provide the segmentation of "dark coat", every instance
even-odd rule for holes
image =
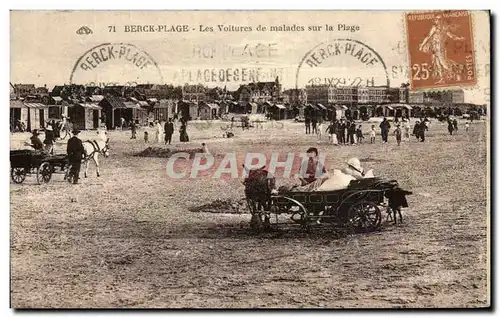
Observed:
[[[348,128],[348,132],[349,134],[353,134],[353,136],[356,132],[356,126],[354,125],[350,125]]]
[[[174,132],[174,126],[172,122],[166,122],[164,128],[165,134],[170,135],[172,135]]]
[[[382,131],[389,131],[389,130],[391,127],[390,122],[386,120],[387,121],[382,121],[379,127],[380,127]]]
[[[81,161],[85,151],[83,145],[82,141],[76,136],[72,136],[68,141],[67,145],[67,149],[68,159],[71,161]]]
[[[420,123],[416,123],[413,130],[413,135],[418,136],[419,136],[420,130]]]
[[[339,131],[340,133],[344,133],[344,132],[347,127],[348,126],[344,123],[340,123],[338,126]]]
[[[326,132],[329,134],[335,134],[337,129],[335,124],[330,124],[327,128]]]
[[[44,144],[48,145],[52,145],[54,143],[55,139],[55,135],[53,131],[47,130],[45,132],[45,137]]]

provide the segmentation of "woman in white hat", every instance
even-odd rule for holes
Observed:
[[[357,158],[351,158],[345,163],[347,163],[347,167],[342,170],[343,173],[351,176],[357,179],[363,179],[365,176],[365,172],[361,165],[360,160]]]

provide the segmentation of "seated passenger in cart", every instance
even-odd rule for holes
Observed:
[[[348,166],[341,170],[343,174],[349,175],[353,177],[358,180],[367,177],[364,170],[361,165],[360,160],[357,158],[350,158],[346,163],[347,165]]]
[[[38,129],[34,129],[32,133],[32,137],[30,138],[31,144],[27,144],[29,145],[36,150],[44,150],[44,146],[42,142],[39,137],[40,133],[39,133]]]
[[[308,161],[304,162],[301,168],[301,178],[300,176],[301,185],[293,187],[290,189],[281,188],[285,191],[301,192],[324,191],[333,191],[347,188],[349,184],[352,180],[357,180],[367,178],[374,178],[373,170],[368,170],[366,173],[358,158],[350,158],[346,163],[348,166],[340,170],[335,168],[332,173],[329,173],[323,165],[318,160],[318,153],[316,148],[310,148],[307,152],[310,156]]]
[[[318,157],[319,153],[317,148],[313,147],[307,150],[308,160],[303,162],[300,169],[300,175],[299,179],[301,183],[301,186],[295,189],[302,191],[313,191],[319,187],[323,182],[329,178],[328,172],[324,165],[320,162]]]

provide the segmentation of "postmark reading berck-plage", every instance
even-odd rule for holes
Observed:
[[[389,85],[389,77],[385,63],[382,58],[376,51],[366,44],[360,41],[351,39],[335,39],[317,45],[307,52],[300,62],[296,74],[296,87],[303,87],[309,85],[346,86],[364,86]]]
[[[435,11],[429,12],[407,13],[406,19],[408,50],[411,73],[410,81],[412,89],[425,88],[433,88],[450,86],[473,85],[477,83],[475,60],[473,48],[474,44],[471,26],[471,18],[468,11]]]
[[[90,84],[99,85],[99,83],[114,83],[118,84],[133,83],[163,83],[163,77],[160,69],[157,63],[150,55],[133,44],[123,43],[103,43],[88,50],[83,55],[79,57],[74,66],[70,76],[70,83],[79,84]]]

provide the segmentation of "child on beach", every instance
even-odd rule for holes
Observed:
[[[364,137],[362,131],[362,125],[359,125],[357,130],[356,131],[356,135],[357,143],[361,145],[362,139],[364,139]]]
[[[375,129],[375,125],[373,125],[371,126],[370,135],[370,142],[371,144],[375,143],[375,135],[376,137]]]
[[[321,141],[322,133],[323,126],[322,121],[319,121],[317,124],[316,128],[316,132],[318,140],[319,143]]]
[[[401,142],[402,136],[402,131],[399,124],[398,123],[396,130],[395,129],[394,133],[396,137],[397,144],[399,147]]]

